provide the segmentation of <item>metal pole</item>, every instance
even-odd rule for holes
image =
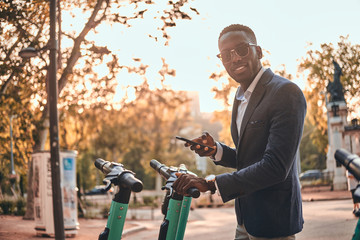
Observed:
[[[13,152],[13,137],[12,124],[12,120],[14,117],[14,115],[11,115],[10,118],[10,138],[11,142],[10,140],[11,152],[11,174],[14,175],[15,175],[14,167]]]
[[[10,139],[11,155],[11,177],[15,177],[15,173],[16,175],[14,168],[13,150],[13,136],[12,123],[12,119],[16,116],[14,115],[10,115]],[[13,185],[13,189],[15,190],[15,182]]]
[[[49,42],[50,56],[49,75],[48,94],[49,113],[50,123],[50,143],[51,165],[53,207],[55,238],[61,240],[65,239],[63,213],[62,198],[60,182],[60,163],[59,142],[58,111],[57,107],[58,95],[57,70],[57,60],[56,53],[57,55],[56,36],[56,13],[57,5],[56,0],[50,0],[50,38]]]

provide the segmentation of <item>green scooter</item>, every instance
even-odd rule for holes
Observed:
[[[188,193],[191,197],[179,195],[173,190],[172,186],[177,178],[175,174],[176,172],[195,175],[195,174],[187,170],[184,164],[181,164],[178,168],[172,167],[168,167],[165,165],[158,162],[158,161],[154,159],[150,161],[150,166],[156,170],[161,176],[167,180],[165,186],[161,189],[166,190],[166,194],[162,206],[162,212],[164,215],[164,220],[160,227],[159,235],[158,240],[182,240],[184,237],[187,221],[191,205],[192,198],[198,198],[200,194],[199,190],[195,188],[189,188]]]
[[[98,240],[119,240],[121,239],[127,211],[131,193],[131,191],[136,192],[142,191],[143,187],[143,183],[139,179],[135,178],[135,173],[129,170],[124,169],[122,164],[117,163],[113,162],[109,162],[99,158],[95,160],[95,166],[103,172],[106,176],[103,181],[106,185],[103,191],[107,191],[111,188],[111,184],[118,186],[118,190],[113,199],[111,205],[106,227],[102,233],[100,233]]]

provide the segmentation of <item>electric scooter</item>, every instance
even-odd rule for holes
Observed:
[[[167,191],[162,205],[162,212],[164,215],[164,220],[160,227],[159,235],[158,240],[182,240],[184,237],[187,221],[191,205],[192,198],[198,198],[200,194],[199,190],[195,188],[191,188],[187,191],[190,196],[184,196],[180,195],[173,190],[172,185],[178,177],[174,174],[178,172],[186,174],[195,174],[187,170],[185,165],[181,164],[178,168],[172,167],[168,167],[165,165],[158,162],[158,161],[154,159],[150,161],[150,166],[156,170],[166,181],[165,187],[164,185],[162,189]]]
[[[121,239],[127,211],[131,193],[131,191],[136,192],[142,191],[143,187],[143,183],[139,179],[135,178],[135,173],[131,171],[124,168],[122,164],[113,162],[109,162],[99,158],[95,160],[95,166],[100,170],[107,175],[103,181],[106,185],[103,191],[108,191],[111,187],[112,184],[118,186],[118,190],[115,195],[112,201],[106,227],[102,233],[100,233],[98,240],[119,240]]]

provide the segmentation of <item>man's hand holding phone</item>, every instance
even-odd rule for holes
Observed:
[[[175,137],[178,139],[186,142],[184,147],[190,147],[190,149],[194,151],[200,156],[214,156],[216,153],[216,144],[213,138],[209,133],[205,132],[199,137],[191,140],[181,137]]]

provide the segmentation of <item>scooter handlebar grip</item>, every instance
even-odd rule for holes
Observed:
[[[97,158],[94,163],[96,167],[97,168],[101,170],[102,170],[102,167],[106,161],[100,158]]]
[[[157,171],[159,170],[162,165],[161,163],[154,159],[153,158],[150,162],[150,166]]]
[[[131,189],[131,191],[136,192],[141,192],[143,188],[143,183],[132,174],[130,173],[125,173],[121,175],[120,180],[121,184],[126,186],[127,187]]]
[[[187,191],[188,194],[192,196],[190,197],[197,198],[200,196],[200,192],[197,188],[193,187],[191,189],[190,187]]]

